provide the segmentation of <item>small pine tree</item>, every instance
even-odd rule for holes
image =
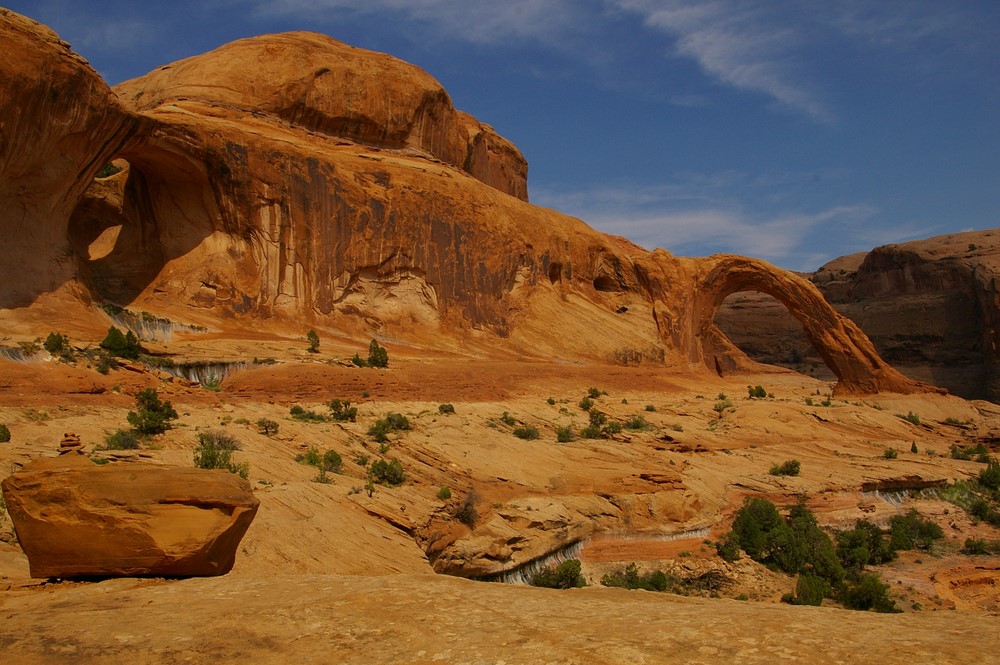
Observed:
[[[111,326],[104,340],[100,343],[100,347],[108,352],[111,356],[124,358],[132,360],[136,360],[142,350],[138,339],[130,330],[125,334],[115,326]]]
[[[309,345],[307,350],[311,353],[318,353],[320,342],[319,337],[315,330],[310,329],[308,332],[306,337]]]
[[[130,411],[127,415],[127,419],[130,425],[140,434],[149,435],[161,434],[171,427],[170,421],[178,418],[178,414],[173,408],[170,401],[161,402],[155,389],[147,388],[136,395],[136,411]]]
[[[371,367],[377,367],[384,368],[388,366],[388,354],[386,350],[378,344],[377,340],[372,339],[369,346],[369,355],[367,365]]]

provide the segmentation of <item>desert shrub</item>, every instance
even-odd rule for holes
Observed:
[[[394,486],[402,484],[405,479],[405,473],[401,463],[394,458],[388,461],[381,459],[377,460],[371,464],[369,471],[373,480],[378,483]]]
[[[262,418],[256,421],[256,427],[260,433],[269,437],[277,434],[279,430],[279,423],[273,420],[265,418]]]
[[[518,438],[526,440],[535,440],[540,438],[540,433],[537,427],[525,425],[516,428],[511,432]]]
[[[918,415],[911,411],[910,411],[905,415],[897,414],[898,417],[916,426],[920,426],[921,421]]]
[[[198,434],[199,444],[194,451],[194,463],[198,468],[207,469],[224,469],[236,474],[245,479],[249,476],[249,463],[238,464],[232,461],[232,451],[239,449],[238,443],[234,437],[221,432],[203,432]]]
[[[571,442],[573,439],[573,432],[571,426],[560,426],[556,428],[556,437],[557,441],[562,443],[567,442]]]
[[[387,367],[389,361],[387,351],[382,347],[378,343],[375,339],[372,339],[369,346],[369,354],[367,362],[367,366],[383,368]]]
[[[410,430],[411,428],[409,421],[403,414],[390,412],[386,415],[386,420],[391,430]]]
[[[643,574],[639,572],[636,564],[632,562],[625,566],[613,570],[602,576],[600,582],[602,586],[632,589],[640,589],[663,592],[672,586],[673,581],[662,569]]]
[[[888,588],[876,574],[861,574],[855,583],[846,585],[840,595],[841,602],[849,609],[866,611],[871,610],[882,613],[895,613],[900,611],[888,594]]]
[[[0,443],[5,443],[11,441],[11,433],[8,426],[4,423],[0,423]]]
[[[965,541],[963,548],[960,550],[962,554],[969,555],[985,555],[991,553],[990,548],[984,539],[972,539],[970,538]]]
[[[123,334],[121,330],[111,325],[105,338],[100,343],[100,347],[108,352],[111,356],[134,360],[138,359],[139,355],[142,351],[138,338],[130,330]]]
[[[317,423],[327,421],[326,417],[312,410],[308,410],[297,404],[290,407],[289,414],[293,419],[302,422]]]
[[[515,425],[517,422],[516,418],[515,418],[505,411],[501,414],[500,420],[504,425],[511,426]]]
[[[315,330],[310,329],[307,333],[306,337],[308,344],[307,352],[314,353],[318,353],[320,344],[320,340],[318,335]]]
[[[986,468],[981,470],[978,476],[978,483],[982,486],[994,490],[1000,489],[1000,462],[992,459],[987,464]]]
[[[620,433],[623,428],[621,423],[614,421],[607,424],[602,430],[602,435],[606,437],[616,434]]]
[[[748,385],[747,387],[750,399],[761,399],[767,397],[767,392],[761,385],[753,386]]]
[[[796,605],[804,605],[817,606],[821,605],[823,598],[827,596],[830,592],[831,588],[828,582],[822,578],[812,573],[805,572],[799,575],[796,585],[796,589],[795,594],[791,602]]]
[[[581,562],[576,559],[571,559],[561,563],[557,566],[544,569],[535,573],[530,580],[531,585],[539,587],[566,589],[586,586],[586,582],[581,573]]]
[[[451,414],[455,413],[455,409],[453,405],[449,403],[440,404],[438,408],[439,414]]]
[[[357,407],[353,407],[348,400],[333,399],[328,405],[331,411],[333,420],[342,422],[346,421],[355,422],[357,417],[358,411]]]
[[[779,465],[772,466],[769,472],[771,475],[780,476],[797,476],[800,471],[800,462],[797,460],[788,460]]]
[[[919,452],[917,445],[914,440],[911,444],[910,452],[916,454]]]
[[[552,397],[551,396],[547,398],[546,403],[550,405],[554,405],[556,404],[556,400]]]
[[[888,562],[896,558],[896,553],[885,533],[882,529],[870,521],[862,519],[856,521],[855,528],[837,533],[837,556],[845,567],[856,572],[862,569],[867,565],[877,565]]]
[[[171,421],[178,418],[178,414],[173,408],[170,401],[161,401],[155,389],[147,388],[137,394],[136,399],[136,410],[128,412],[127,419],[130,425],[139,433],[145,435],[153,435],[160,434],[171,428]]]
[[[362,467],[367,467],[369,460],[369,456],[363,453],[359,453],[355,458],[355,463]]]
[[[894,448],[890,447],[884,450],[883,457],[888,460],[897,459],[898,453]]]
[[[319,467],[321,462],[321,456],[318,449],[314,446],[311,446],[307,451],[296,456],[294,461],[307,465]]]
[[[454,515],[455,519],[466,526],[470,529],[474,529],[479,519],[479,515],[476,506],[481,500],[481,498],[474,488],[470,488],[463,502],[457,509]]]
[[[119,429],[114,432],[107,434],[104,441],[104,448],[108,450],[127,450],[138,449],[140,446],[140,442],[134,431],[130,430]]]
[[[103,167],[99,170],[95,177],[98,179],[106,178],[114,175],[122,171],[121,168],[112,163],[108,163]]]
[[[645,405],[644,410],[647,412],[654,412],[656,411],[656,407],[652,404],[649,404]]]
[[[446,486],[441,486],[436,495],[438,500],[442,501],[446,501],[451,499],[452,495],[450,488]]]
[[[596,399],[602,396],[607,394],[606,392],[594,387],[588,389],[587,396],[592,399]]]
[[[921,516],[915,509],[911,509],[906,515],[894,515],[890,520],[889,530],[891,547],[896,550],[927,549],[932,545],[934,541],[943,537],[943,530],[939,525]]]
[[[351,361],[353,364],[359,367],[366,367],[366,361],[361,358],[359,354],[356,353],[352,358]]]
[[[320,468],[326,471],[337,473],[342,469],[342,457],[335,450],[327,450],[324,454],[322,459]]]
[[[589,411],[593,406],[593,400],[589,397],[584,397],[579,404],[580,409],[585,411]]]
[[[639,430],[643,430],[647,428],[648,424],[646,420],[641,416],[637,415],[626,421],[624,427],[627,429],[635,431]]]
[[[731,531],[716,543],[717,552],[721,558],[729,562],[739,561],[741,548],[738,534]]]
[[[383,419],[379,419],[370,427],[367,433],[377,442],[382,443],[386,443],[389,441],[388,434],[391,430],[391,429],[387,421]]]
[[[58,357],[62,362],[71,362],[73,359],[73,354],[68,337],[56,332],[50,332],[42,346],[54,357]]]
[[[720,399],[713,405],[713,409],[722,416],[726,410],[733,407],[733,402],[725,397],[724,393],[720,393]]]

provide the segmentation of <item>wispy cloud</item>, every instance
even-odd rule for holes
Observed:
[[[794,55],[804,38],[800,28],[774,11],[776,3],[728,0],[701,2],[689,0],[615,0],[619,8],[638,14],[649,28],[660,31],[674,39],[676,55],[693,59],[707,75],[725,84],[744,90],[764,93],[785,107],[804,113],[820,123],[834,122],[834,115],[823,102],[820,93],[796,67]]]
[[[715,253],[732,253],[762,258],[790,269],[811,270],[839,255],[870,248],[901,236],[900,230],[880,229],[878,239],[866,231],[878,210],[867,204],[839,205],[807,211],[792,208],[776,210],[723,192],[741,187],[768,190],[801,176],[794,174],[766,174],[750,178],[735,171],[706,176],[693,176],[682,181],[654,186],[611,186],[583,191],[562,192],[535,190],[532,197],[535,202],[581,218],[595,228],[606,233],[623,236],[649,249],[660,247],[680,255],[705,255]],[[825,247],[827,251],[817,251],[816,245]],[[816,242],[826,235],[828,242]]]

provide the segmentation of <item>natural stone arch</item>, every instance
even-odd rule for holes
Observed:
[[[763,261],[744,257],[721,255],[701,260],[695,279],[692,311],[694,338],[702,342],[701,356],[709,367],[719,367],[718,349],[736,350],[714,324],[715,316],[724,299],[735,292],[758,291],[769,295],[780,301],[802,325],[804,333],[839,380],[835,389],[837,393],[922,392],[934,389],[904,376],[881,359],[870,340],[857,325],[833,309],[814,285],[793,273],[781,270]]]

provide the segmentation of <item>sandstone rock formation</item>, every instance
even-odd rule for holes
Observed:
[[[995,280],[1000,262],[1000,231],[975,231],[880,247],[872,251],[833,260],[808,277],[836,309],[856,323],[871,338],[879,354],[908,376],[938,385],[966,398],[1000,401],[1000,356],[998,352],[1000,307]],[[772,299],[742,295],[738,301],[729,300],[720,311],[719,326],[755,359],[802,369],[814,353],[808,341],[801,337],[799,325]]]
[[[206,576],[226,574],[234,565],[237,546],[256,514],[258,503],[245,480],[227,472],[134,463],[116,463],[99,466],[82,455],[66,455],[31,463],[2,482],[3,495],[23,551],[28,557],[32,576],[65,578],[150,575],[159,576]]]
[[[32,126],[5,136],[0,172],[0,204],[16,212],[0,220],[5,237],[25,237],[0,249],[0,281],[15,285],[0,292],[0,309],[21,307],[54,290],[69,290],[83,309],[93,301],[132,306],[184,320],[252,320],[254,325],[313,325],[361,335],[374,331],[419,343],[501,349],[503,353],[627,362],[654,360],[722,373],[746,361],[711,322],[724,296],[749,288],[773,292],[802,323],[847,392],[924,390],[883,363],[860,331],[837,314],[807,282],[763,262],[726,256],[684,260],[593,231],[580,221],[526,203],[526,165],[517,150],[488,127],[455,110],[439,84],[415,68],[390,57],[354,49],[322,36],[300,32],[247,39],[157,70],[109,91],[94,72],[48,30],[9,12],[0,17],[0,30],[16,55],[0,65],[5,112]],[[127,168],[117,175],[94,182],[95,173],[115,156]]]

